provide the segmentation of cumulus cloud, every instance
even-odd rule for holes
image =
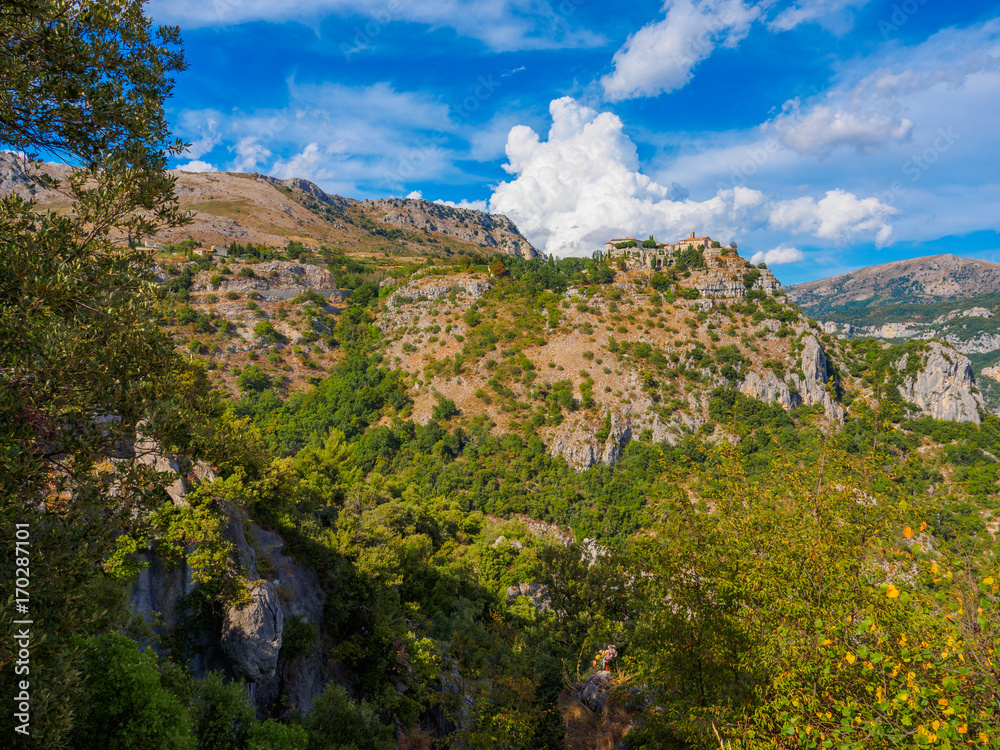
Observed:
[[[700,202],[687,199],[673,200],[677,187],[659,184],[640,171],[635,145],[623,132],[623,122],[613,113],[598,113],[567,96],[550,103],[552,126],[544,143],[533,129],[520,125],[510,131],[507,147],[508,164],[503,167],[516,178],[498,185],[488,204],[491,211],[508,215],[535,246],[558,255],[587,255],[602,247],[607,238],[628,233],[657,234],[667,239],[693,230],[711,232],[728,239],[740,228],[758,225],[767,219],[763,193],[743,187],[719,190],[713,197]]]
[[[659,183],[641,171],[635,145],[624,133],[622,121],[613,113],[600,113],[567,96],[550,103],[552,125],[545,141],[530,127],[518,126],[511,129],[506,150],[509,162],[503,168],[515,178],[497,186],[489,202],[490,211],[508,215],[535,246],[557,255],[589,255],[612,236],[656,234],[661,239],[678,239],[692,230],[711,235],[724,242],[758,229],[774,229],[840,242],[870,233],[880,245],[888,242],[892,234],[891,217],[898,211],[875,198],[862,198],[843,190],[831,190],[820,200],[810,197],[779,201],[746,186],[722,187],[706,200],[692,200],[678,183]]]
[[[422,199],[422,192],[418,190],[414,190],[406,195],[406,199]]]
[[[653,96],[681,88],[691,79],[693,68],[712,53],[716,46],[733,47],[747,35],[753,22],[761,16],[760,7],[737,0],[669,0],[665,6],[666,16],[663,20],[648,24],[629,37],[624,46],[613,57],[614,71],[601,80],[605,97],[609,102],[644,96]]]
[[[184,155],[191,159],[196,160],[209,152],[222,141],[222,134],[218,130],[223,117],[218,111],[211,109],[204,110],[186,110],[181,113],[179,125],[180,130],[193,139],[189,146],[184,150]]]
[[[810,234],[818,238],[844,242],[855,239],[860,235],[874,232],[876,244],[880,246],[888,244],[892,236],[891,217],[900,211],[874,197],[858,198],[855,194],[839,189],[827,191],[824,198],[818,201],[811,197],[806,197],[778,202],[771,208],[770,223],[774,228],[801,234]]]
[[[456,202],[445,200],[437,199],[432,202],[439,204],[455,208],[469,209],[487,212],[489,209],[487,200],[466,200],[464,199]]]
[[[757,264],[763,262],[769,266],[793,263],[804,260],[804,254],[798,249],[785,243],[767,251],[759,251],[753,254],[750,259],[752,263]]]
[[[256,136],[244,136],[230,149],[236,153],[236,157],[229,166],[229,170],[235,172],[245,172],[256,171],[260,164],[271,157],[271,151],[261,144]]]
[[[186,164],[180,165],[176,168],[180,171],[195,173],[215,172],[218,171],[216,167],[207,162],[199,160],[192,160]]]

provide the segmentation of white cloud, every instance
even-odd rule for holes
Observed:
[[[199,160],[192,160],[186,164],[180,165],[176,168],[178,171],[197,173],[214,172],[218,171],[216,167],[207,162]]]
[[[612,113],[599,113],[566,96],[551,103],[552,126],[544,143],[532,129],[521,125],[510,130],[507,148],[508,164],[503,167],[516,178],[499,185],[488,203],[491,211],[508,215],[535,246],[558,255],[587,255],[602,247],[607,238],[627,233],[656,234],[666,238],[683,235],[692,230],[714,233],[727,241],[740,228],[764,223],[767,213],[763,193],[743,187],[721,190],[707,201],[671,200],[677,188],[659,184],[640,172],[635,146],[623,131],[622,121]]]
[[[546,142],[530,127],[516,125],[509,134],[507,148],[508,164],[503,166],[515,179],[499,184],[489,202],[490,210],[510,217],[535,246],[558,255],[588,255],[613,236],[654,234],[663,239],[680,238],[692,230],[726,241],[757,230],[786,231],[835,242],[864,237],[885,245],[892,236],[891,217],[899,211],[875,198],[862,198],[842,189],[830,190],[819,200],[808,196],[784,201],[766,196],[762,191],[741,185],[718,188],[713,196],[701,201],[691,200],[678,183],[657,182],[641,171],[635,146],[624,133],[622,121],[613,113],[598,113],[568,96],[550,103],[552,122]]]
[[[414,190],[405,196],[407,200],[408,199],[422,199],[422,192],[418,190]]]
[[[648,24],[629,37],[624,46],[613,57],[614,71],[600,80],[608,101],[618,101],[643,96],[653,96],[681,88],[691,79],[693,67],[710,56],[717,45],[733,47],[746,36],[752,23],[760,17],[760,6],[749,5],[737,0],[669,0],[665,6],[666,16],[663,20]]]
[[[767,25],[774,31],[788,31],[804,23],[818,23],[839,33],[847,32],[853,24],[853,9],[861,8],[871,0],[800,0],[780,13]]]
[[[434,2],[411,2],[405,0],[221,0],[153,0],[148,5],[150,15],[157,23],[176,24],[186,29],[215,26],[226,26],[255,21],[281,23],[296,21],[317,26],[325,17],[358,15],[363,17],[337,46],[349,62],[355,52],[372,49],[385,27],[397,23],[418,23],[433,28],[450,28],[460,35],[480,40],[493,51],[591,46],[603,43],[601,35],[572,27],[569,21],[581,0],[561,0],[555,6],[547,0],[496,0],[489,2],[474,0],[438,0]]]
[[[184,155],[192,159],[198,159],[209,152],[222,141],[222,135],[219,131],[218,127],[223,118],[220,112],[212,109],[204,110],[187,110],[181,113],[179,125],[180,130],[193,139],[190,145],[184,150]]]
[[[233,156],[225,168],[234,171],[254,171],[319,180],[325,190],[354,196],[363,191],[370,195],[405,192],[407,184],[434,179],[456,183],[465,176],[454,164],[460,158],[467,158],[460,134],[472,129],[455,118],[448,106],[429,93],[397,91],[387,82],[355,87],[338,84],[298,84],[293,80],[288,81],[288,101],[285,106],[219,114],[217,128]],[[198,133],[186,129],[199,126],[213,110],[189,110],[182,114],[178,134],[189,139]]]
[[[458,208],[476,210],[485,212],[489,211],[488,203],[484,200],[474,200],[470,201],[464,199],[457,202],[438,199],[432,202],[442,205]]]
[[[811,197],[806,197],[778,202],[771,208],[770,223],[774,228],[802,234],[810,234],[818,238],[844,242],[874,232],[876,244],[880,246],[886,245],[892,238],[891,217],[900,211],[873,197],[861,199],[852,193],[839,189],[827,191],[824,198],[818,201]]]
[[[754,265],[763,262],[770,266],[799,262],[804,259],[804,254],[798,249],[785,243],[767,251],[759,251],[751,256],[750,260]]]
[[[784,113],[771,122],[770,127],[779,133],[780,140],[788,147],[800,153],[812,152],[826,157],[837,147],[844,146],[855,149],[858,153],[867,154],[881,149],[893,142],[905,142],[910,138],[914,124],[913,120],[880,112],[870,112],[858,111],[864,104],[857,102],[844,109],[828,104],[818,104],[801,113],[798,101],[787,103]]]
[[[238,172],[246,172],[257,171],[262,163],[271,157],[271,151],[261,144],[256,136],[245,136],[240,138],[232,149],[236,152],[236,158],[228,167],[229,171]]]
[[[287,160],[277,160],[270,169],[272,175],[282,179],[287,179],[296,177],[313,181],[322,180],[334,175],[330,167],[334,160],[334,152],[327,148],[322,148],[315,142],[310,142],[302,150]]]

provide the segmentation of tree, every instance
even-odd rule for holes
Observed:
[[[132,247],[161,226],[185,221],[174,196],[174,180],[165,171],[167,155],[183,145],[170,139],[162,104],[174,85],[169,75],[184,68],[177,28],[152,29],[139,0],[5,0],[0,7],[0,145],[21,155],[12,158],[22,180],[61,189],[73,203],[68,213],[45,212],[26,196],[13,193],[0,199],[0,498],[0,525],[29,524],[32,544],[32,617],[46,624],[46,649],[34,648],[32,664],[34,747],[64,747],[75,723],[88,718],[74,709],[73,692],[80,683],[85,646],[69,637],[75,633],[94,633],[110,624],[97,603],[80,595],[101,580],[100,564],[111,549],[114,533],[129,526],[137,510],[159,501],[158,482],[132,465],[111,471],[106,458],[123,455],[139,430],[168,444],[180,436],[190,443],[200,431],[199,380],[177,355],[160,329],[148,273],[149,252]],[[39,155],[72,164],[70,176],[58,183],[32,158]],[[11,640],[0,643],[0,669],[11,668]],[[13,559],[12,534],[0,541],[3,559]],[[6,699],[14,681],[7,679],[2,688]]]
[[[70,738],[70,746],[79,750],[126,750],[132,748],[169,748],[173,750],[194,750],[195,744],[191,735],[191,723],[180,701],[161,685],[155,657],[150,651],[140,652],[136,644],[123,635],[106,634],[101,636],[78,640],[76,645],[84,650],[81,662],[83,678],[75,723]]]

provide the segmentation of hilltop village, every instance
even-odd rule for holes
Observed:
[[[764,264],[756,266],[738,255],[735,241],[727,247],[707,236],[697,236],[693,230],[688,238],[672,243],[659,243],[651,237],[641,242],[633,237],[613,239],[605,243],[605,256],[617,259],[622,268],[647,268],[654,273],[658,271],[675,276],[679,273],[684,279],[684,286],[695,289],[706,298],[744,299],[750,291],[760,291],[772,297],[781,285]]]

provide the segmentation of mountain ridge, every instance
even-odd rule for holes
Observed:
[[[177,179],[176,192],[181,209],[192,212],[192,222],[186,226],[165,229],[156,235],[156,243],[175,244],[191,237],[204,245],[254,244],[280,248],[294,241],[309,247],[327,245],[360,253],[378,253],[404,256],[496,252],[529,258],[541,256],[507,216],[466,208],[453,207],[419,199],[390,199],[360,200],[329,193],[309,180],[296,177],[284,179],[253,172],[187,172],[171,169],[169,173]],[[36,185],[23,171],[23,162],[11,154],[0,154],[0,194],[15,193],[57,211],[69,211],[71,197],[59,190]],[[60,164],[32,163],[31,167],[62,181],[69,176],[70,168]]]

